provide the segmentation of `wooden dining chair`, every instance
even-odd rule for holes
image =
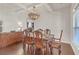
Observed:
[[[27,30],[22,31],[23,35],[22,34],[23,39],[22,40],[23,50],[23,54],[26,54],[26,45],[25,41],[26,35]]]
[[[33,54],[33,50],[32,52],[33,48],[32,50],[33,44],[33,33],[28,31],[28,30],[24,33],[26,33],[26,36],[24,41],[25,45],[27,44],[28,49],[27,50],[27,54]]]
[[[61,52],[61,41],[63,30],[61,30],[61,33],[59,38],[53,38],[53,39],[52,43],[51,41],[49,45],[50,47],[50,53],[53,54],[52,49],[53,51],[53,47],[54,48],[58,49],[58,53],[60,56]]]
[[[40,51],[43,55],[44,53],[44,47],[43,42],[42,33],[38,31],[34,31],[34,38],[35,50],[35,54],[40,54],[38,52]]]

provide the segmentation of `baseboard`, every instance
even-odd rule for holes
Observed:
[[[70,44],[70,42],[64,41],[60,41],[64,43]]]
[[[72,42],[70,43],[72,44],[70,44],[73,50],[75,55],[79,55],[79,51],[75,44]]]

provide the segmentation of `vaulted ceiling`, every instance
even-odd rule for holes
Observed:
[[[24,11],[30,8],[35,5],[38,6],[44,6],[45,7],[50,11],[55,10],[53,11],[57,10],[60,10],[71,6],[71,4],[69,3],[45,3],[47,4],[43,3],[13,3],[15,4],[9,3],[0,3],[0,11],[3,12],[1,11],[6,12],[19,12]]]

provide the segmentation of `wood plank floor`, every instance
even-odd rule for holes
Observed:
[[[4,48],[0,48],[0,55],[23,55],[23,47],[22,43],[16,43],[18,44],[14,44]],[[74,55],[74,53],[70,45],[65,43],[62,43],[62,47],[61,48],[62,52],[61,55]],[[57,50],[55,48],[54,51],[54,55],[57,55],[57,52],[56,54]]]

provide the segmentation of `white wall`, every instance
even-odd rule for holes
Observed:
[[[19,26],[18,27],[18,22],[22,22],[23,24],[24,29],[26,26],[26,18],[25,20],[23,16],[23,18],[16,14],[17,13],[5,12],[6,13],[2,12],[0,15],[1,16],[0,20],[4,21],[3,22],[3,26],[2,24],[3,28],[3,32],[9,32],[13,30],[17,31]],[[22,14],[21,15],[22,17]]]
[[[67,43],[70,43],[72,38],[71,37],[71,31],[72,33],[71,29],[71,25],[72,27],[71,22],[71,12],[70,8],[66,8],[62,10],[61,13],[62,13],[61,18],[62,18],[61,21],[61,25],[64,31],[63,36],[64,36],[63,41]]]

